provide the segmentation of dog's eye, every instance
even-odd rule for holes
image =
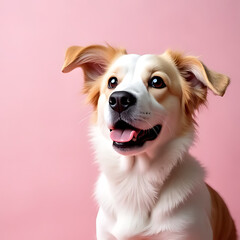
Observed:
[[[111,89],[116,88],[117,84],[118,86],[118,81],[116,77],[111,77],[108,82],[108,88]]]
[[[151,78],[148,83],[148,86],[155,88],[159,88],[160,89],[166,87],[166,85],[161,77],[157,76],[155,76]]]

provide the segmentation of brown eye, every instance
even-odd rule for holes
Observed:
[[[118,81],[116,77],[111,77],[108,82],[108,88],[111,89],[116,88],[117,84],[118,86]]]
[[[166,87],[166,85],[161,77],[157,76],[155,76],[151,78],[148,83],[148,86],[155,88],[161,89],[162,88]]]

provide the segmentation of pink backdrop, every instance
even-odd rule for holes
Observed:
[[[220,192],[226,201],[240,230],[239,184],[240,180],[240,155],[239,138],[240,130],[239,91],[240,87],[239,74],[240,34],[240,2],[236,0],[167,1],[153,0],[104,0],[98,1],[88,0],[43,0],[33,1],[29,0],[15,1],[1,0],[0,15],[0,165],[0,240],[65,240],[94,239],[95,227],[96,205],[92,197],[92,191],[97,175],[97,169],[92,160],[92,155],[87,139],[87,128],[91,108],[84,105],[84,98],[80,93],[82,82],[82,74],[80,68],[67,75],[60,73],[66,48],[74,44],[84,45],[107,42],[116,46],[126,47],[130,53],[161,53],[167,48],[182,50],[199,56],[207,65],[220,72],[227,73],[231,77],[232,82],[224,98],[209,95],[209,109],[203,108],[199,117],[199,140],[192,151],[208,170],[208,182]]]

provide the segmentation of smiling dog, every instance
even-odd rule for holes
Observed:
[[[62,71],[68,72],[80,66],[84,73],[84,92],[88,95],[88,100],[94,107],[94,120],[91,129],[91,138],[95,149],[96,159],[99,165],[101,173],[97,183],[95,193],[99,206],[99,210],[97,218],[97,240],[131,240],[135,239],[162,240],[237,240],[235,225],[224,202],[218,194],[204,182],[205,172],[198,162],[188,152],[194,140],[196,122],[194,118],[196,110],[205,103],[208,89],[217,95],[223,96],[229,83],[229,77],[210,70],[195,57],[185,55],[169,50],[161,55],[143,55],[127,54],[125,50],[113,48],[109,46],[92,45],[87,47],[73,46],[68,49]]]

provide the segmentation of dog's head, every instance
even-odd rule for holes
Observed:
[[[215,94],[223,96],[226,89],[229,83],[229,78],[224,75],[211,71],[195,57],[189,56],[185,56],[181,53],[168,50],[163,55],[143,55],[127,54],[125,50],[102,46],[94,45],[95,46],[81,47],[76,46],[68,48],[62,72],[68,72],[77,67],[82,67],[84,74],[84,91],[88,96],[89,102],[93,104],[96,116],[96,124],[100,127],[103,137],[111,141],[114,149],[119,153],[125,155],[137,155],[144,152],[151,151],[155,148],[159,148],[173,139],[187,134],[193,132],[194,126],[194,115],[199,106],[206,103],[207,89],[212,90]]]

